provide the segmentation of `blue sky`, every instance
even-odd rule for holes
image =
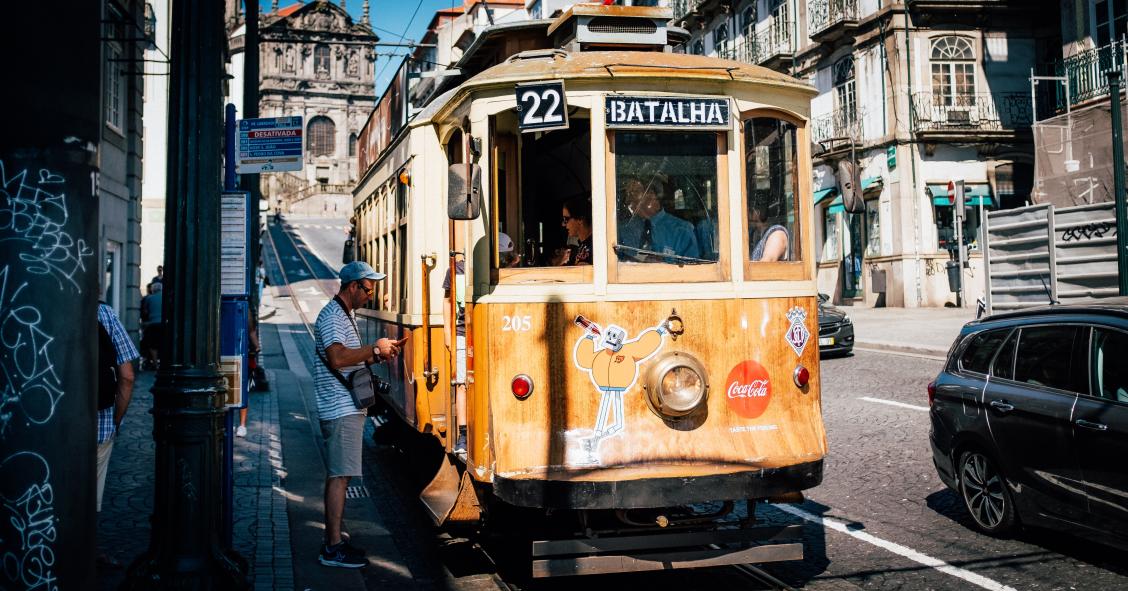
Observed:
[[[419,41],[425,32],[427,26],[437,9],[463,5],[461,0],[370,0],[370,21],[381,42],[396,43],[402,42],[400,38]],[[377,47],[379,56],[375,64],[377,76],[374,92],[382,93],[408,50],[407,48]],[[359,21],[362,13],[363,0],[346,0],[346,9],[354,19]],[[259,0],[264,12],[270,10],[271,0]],[[279,7],[283,8],[296,3],[294,0],[280,0]],[[341,0],[330,0],[339,4]]]

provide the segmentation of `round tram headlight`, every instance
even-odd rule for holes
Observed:
[[[675,418],[689,415],[704,405],[707,398],[708,386],[707,375],[703,365],[693,356],[683,352],[671,352],[659,357],[649,369],[645,386],[647,394],[647,402],[651,409],[660,416],[668,418]]]

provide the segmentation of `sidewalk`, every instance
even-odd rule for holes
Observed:
[[[840,308],[852,318],[855,330],[855,346],[860,349],[873,349],[893,352],[945,357],[954,340],[963,326],[975,318],[975,308],[873,308],[844,306]]]
[[[249,579],[256,590],[293,591],[294,583],[289,523],[287,519],[285,498],[274,493],[285,473],[282,466],[277,397],[269,393],[250,393],[247,438],[235,438],[234,469],[234,506],[232,545],[249,563]],[[155,376],[155,372],[147,371],[138,374],[130,407],[116,438],[105,487],[102,511],[98,516],[97,549],[122,565],[117,569],[100,568],[98,572],[98,588],[103,590],[116,589],[124,579],[128,565],[147,549],[150,538],[150,518],[154,499],[155,443],[152,437],[153,421],[150,412],[154,398],[150,392]]]

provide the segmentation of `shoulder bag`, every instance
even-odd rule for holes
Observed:
[[[374,377],[370,369],[366,364],[351,373],[347,379],[341,373],[330,366],[324,354],[315,341],[315,351],[322,363],[350,393],[354,406],[359,410],[367,409],[375,403]],[[360,337],[358,327],[350,317],[351,322],[360,342]],[[338,297],[334,297],[344,313],[345,307]]]

